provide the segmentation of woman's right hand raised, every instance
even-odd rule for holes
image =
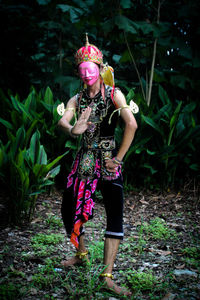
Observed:
[[[83,134],[87,129],[88,127],[91,123],[92,122],[88,122],[88,120],[90,116],[92,109],[93,108],[87,107],[81,114],[75,125],[73,127],[71,131],[72,134],[77,135]]]

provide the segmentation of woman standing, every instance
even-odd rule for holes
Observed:
[[[114,283],[112,273],[114,263],[120,242],[123,238],[123,185],[121,171],[121,167],[123,159],[133,140],[137,128],[137,124],[130,108],[127,104],[124,96],[120,90],[113,85],[109,86],[104,83],[101,74],[103,70],[103,56],[100,50],[94,45],[90,45],[86,36],[86,45],[77,51],[75,57],[78,68],[79,76],[84,83],[85,87],[80,93],[71,98],[68,102],[64,113],[58,124],[64,131],[75,138],[82,134],[82,146],[76,157],[70,173],[67,178],[66,188],[64,192],[61,213],[66,230],[77,250],[76,255],[70,259],[63,262],[64,266],[72,265],[83,262],[88,253],[85,247],[84,240],[84,229],[83,224],[93,217],[94,195],[96,188],[100,189],[103,197],[107,218],[107,225],[105,233],[104,254],[104,265],[107,266],[101,275],[107,287],[111,289],[117,294],[131,295],[131,293],[123,289]],[[114,136],[118,115],[113,112],[120,111],[120,115],[125,124],[124,134],[119,149],[116,148]],[[78,119],[73,127],[70,123],[75,113],[78,114]]]

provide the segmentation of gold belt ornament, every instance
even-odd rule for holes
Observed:
[[[116,146],[115,141],[113,137],[111,138],[107,138],[108,137],[104,138],[99,138],[94,140],[89,144],[84,143],[84,148],[96,150],[111,150],[115,149]]]

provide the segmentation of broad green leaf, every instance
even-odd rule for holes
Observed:
[[[165,77],[164,72],[161,71],[155,68],[154,70],[153,81],[160,83],[161,82],[165,82],[166,81]]]
[[[23,151],[19,149],[18,152],[17,156],[16,157],[16,161],[15,159],[16,165],[17,165],[23,169],[24,157],[24,152]]]
[[[44,101],[46,104],[53,105],[54,103],[53,98],[53,94],[50,88],[48,87],[47,86],[44,97]]]
[[[25,147],[26,147],[29,141],[33,131],[35,128],[38,122],[37,118],[36,120],[34,120],[31,124],[31,125],[27,131],[26,130],[25,143]]]
[[[40,186],[43,187],[47,186],[55,184],[54,183],[54,181],[50,180],[44,180],[41,184]]]
[[[127,8],[131,8],[132,6],[131,0],[120,0],[120,6],[125,9]]]
[[[174,126],[178,118],[178,114],[179,115],[182,104],[182,101],[180,101],[177,106],[172,117],[170,121],[170,129]]]
[[[166,91],[165,91],[161,85],[159,85],[159,91],[158,89],[160,99],[162,100],[163,105],[170,103],[170,100],[168,96]]]
[[[1,118],[0,119],[0,123],[1,123],[7,128],[12,130],[13,128],[12,124],[9,122]]]
[[[68,152],[69,154],[69,151],[66,151],[65,153],[61,155],[56,158],[46,166],[47,168],[47,172],[51,170]]]
[[[45,179],[45,180],[49,178],[54,178],[55,176],[59,174],[60,170],[60,165],[57,166],[49,171],[46,176]]]
[[[158,171],[154,169],[151,165],[145,164],[144,163],[143,167],[149,169],[152,175],[153,174],[154,174],[158,172]]]
[[[132,88],[131,90],[130,88],[128,95],[126,96],[127,102],[128,104],[130,101],[131,100],[134,98],[135,94],[134,88]]]
[[[137,154],[139,154],[144,148],[143,146],[148,143],[148,142],[152,137],[153,136],[149,136],[143,139],[140,139],[139,142],[133,141],[133,146],[130,147],[125,157],[124,162],[128,160],[131,155],[135,152]],[[142,145],[142,149],[140,148]]]
[[[153,24],[149,22],[143,21],[138,21],[134,23],[137,24],[137,28],[139,29],[146,35],[153,33],[154,33],[154,36],[159,36],[159,31],[158,27]]]
[[[71,150],[76,150],[77,148],[77,146],[73,141],[69,140],[65,143],[65,147],[68,148],[73,149]]]
[[[32,120],[32,116],[31,115],[27,109],[22,103],[18,101],[12,96],[11,95],[11,99],[14,107],[19,113],[24,113],[24,115],[30,119],[31,120]]]
[[[34,164],[38,161],[38,157],[40,150],[40,135],[39,131],[36,131],[33,135],[31,139],[30,144],[29,152],[30,158],[32,162],[32,164]]]
[[[189,113],[190,113],[195,110],[197,104],[194,102],[192,102],[188,104],[182,109],[182,113],[188,114]]]
[[[150,155],[155,155],[157,153],[155,151],[151,151],[148,149],[146,149],[146,152]]]
[[[37,0],[38,4],[41,5],[46,5],[50,3],[52,1],[50,0]]]
[[[47,172],[47,167],[46,165],[36,164],[33,166],[33,172],[35,175],[37,180],[41,177],[45,176],[45,175]]]
[[[69,12],[70,14],[70,19],[72,23],[74,23],[78,21],[80,16],[85,12],[83,11],[85,10],[81,9],[71,6],[64,4],[59,4],[56,6],[62,10],[62,12],[66,13],[64,12]]]
[[[24,189],[28,191],[30,186],[29,173],[30,172],[26,172],[25,177],[24,184],[23,182],[24,188]]]
[[[112,58],[115,63],[119,63],[121,58],[121,55],[118,55],[114,54]]]
[[[66,4],[59,4],[56,6],[62,10],[62,12],[66,13],[65,12],[71,11],[69,10],[73,7]]]
[[[114,21],[111,17],[111,19],[109,19],[102,24],[102,28],[105,34],[106,33],[112,32],[112,31],[115,25]]]
[[[130,54],[128,50],[125,50],[122,54],[120,61],[121,63],[130,62],[131,60]]]
[[[7,130],[7,134],[8,140],[12,143],[16,142],[15,141],[15,136],[9,131],[11,130]]]
[[[33,91],[31,91],[24,103],[25,108],[30,112],[33,113],[36,111],[36,97],[34,89]]]
[[[142,118],[145,122],[146,123],[149,125],[162,135],[163,135],[163,134],[160,128],[153,120],[153,119],[150,118],[143,115],[142,114]]]
[[[11,150],[13,158],[14,160],[16,156],[19,150],[19,149],[23,149],[24,145],[25,136],[25,132],[24,127],[20,127],[22,128],[19,128],[16,134],[16,138],[15,141],[12,146]]]
[[[189,81],[190,81],[187,76],[181,75],[174,75],[170,77],[170,83],[174,86],[179,87],[183,89],[185,89],[186,88]]]
[[[44,106],[47,111],[52,113],[53,109],[53,105],[52,104],[48,104],[43,101],[41,101],[42,105]]]
[[[44,149],[44,146],[42,145],[40,145],[40,147],[38,155],[37,163],[42,165],[46,165],[47,163],[47,155]]]
[[[136,29],[137,27],[135,23],[130,19],[122,15],[119,15],[115,17],[115,25],[120,29],[124,30],[125,32],[129,32],[133,34],[137,34],[137,30]]]
[[[17,113],[19,112],[15,110],[12,110],[11,113],[11,118],[12,124],[15,130],[17,130],[17,129],[22,122],[22,119],[21,114]]]

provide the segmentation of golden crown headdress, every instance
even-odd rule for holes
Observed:
[[[82,47],[76,52],[75,56],[76,64],[78,65],[83,62],[87,62],[88,61],[93,62],[98,64],[102,64],[103,62],[103,55],[102,53],[96,46],[89,43],[88,36],[86,32],[86,42],[85,46]]]

